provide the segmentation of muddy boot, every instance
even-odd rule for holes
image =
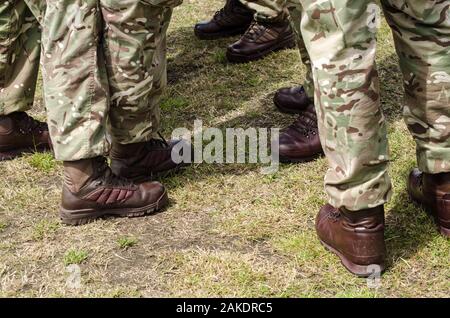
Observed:
[[[384,272],[385,268],[386,250],[384,236],[384,211],[383,207],[379,207],[355,212],[339,210],[328,204],[320,210],[316,220],[316,230],[320,240],[327,249],[334,253],[340,258],[343,265],[352,273],[361,277],[367,277],[371,275],[376,267],[378,273]]]
[[[199,39],[206,40],[212,40],[244,33],[253,21],[254,11],[251,10],[242,5],[239,0],[227,0],[225,7],[215,13],[214,17],[210,21],[197,23],[194,29],[195,34]]]
[[[168,202],[168,197],[164,186],[157,182],[150,182],[137,185],[131,181],[114,175],[107,164],[106,159],[101,157],[91,159],[87,159],[71,162],[64,162],[64,181],[60,214],[63,223],[70,225],[81,225],[105,216],[128,217],[134,217],[148,215],[160,210],[166,206]]]
[[[235,63],[244,63],[260,59],[273,52],[288,48],[296,47],[295,36],[287,18],[279,22],[273,23],[253,22],[245,34],[239,40],[228,47],[226,56],[227,56],[228,61]]]
[[[450,173],[430,174],[422,173],[419,169],[414,169],[410,174],[408,182],[408,191],[412,200],[424,208],[433,218],[441,234],[447,237],[450,237]]]
[[[192,146],[183,140],[174,140],[166,142],[164,139],[153,139],[147,142],[131,144],[113,144],[110,154],[112,171],[117,175],[137,182],[141,182],[167,176],[174,173],[179,172],[181,168],[189,165],[193,157]],[[181,162],[174,160],[173,155],[183,159],[183,151],[187,149],[190,153],[188,162]],[[176,145],[180,146],[182,142],[186,147],[182,147],[173,153],[173,150]]]
[[[4,116],[0,116],[0,161],[13,159],[20,156],[24,153],[44,152],[51,149],[51,144],[47,124],[36,120],[29,116],[24,112],[17,112]]]

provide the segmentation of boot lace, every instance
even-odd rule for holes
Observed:
[[[115,187],[132,189],[136,187],[132,181],[122,177],[114,175],[111,170],[109,166],[105,157],[99,157],[95,159],[95,168],[98,179],[97,184],[100,186]]]
[[[317,118],[314,113],[308,112],[303,112],[293,124],[288,127],[288,129],[291,129],[296,131],[303,135],[303,136],[308,137],[312,134],[312,135],[316,135],[317,134],[316,129],[316,124]]]
[[[330,211],[327,216],[330,219],[334,222],[337,222],[341,215],[340,211],[338,210],[332,210],[334,211]]]
[[[250,40],[254,41],[256,40],[264,34],[267,28],[263,25],[259,24],[257,21],[253,21],[250,26],[244,34],[243,37]]]
[[[220,9],[221,10],[216,11],[213,17],[213,20],[217,21],[215,22],[223,21],[227,23],[232,23],[233,21],[229,14],[232,9],[230,7],[226,6]]]
[[[214,20],[219,20],[223,19],[227,17],[226,14],[226,10],[227,12],[226,8],[221,8],[220,10],[216,11],[213,17]]]
[[[169,147],[169,145],[165,138],[158,132],[158,137],[159,135],[160,139],[154,138],[148,141],[146,146],[150,148],[157,147],[165,148]]]
[[[19,129],[19,132],[24,135],[32,133],[37,133],[41,134],[42,133],[47,129],[47,125],[46,124],[35,119],[29,116],[24,112],[18,112],[13,114],[13,117]]]

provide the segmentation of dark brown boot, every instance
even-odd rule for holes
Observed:
[[[168,201],[167,193],[163,185],[157,182],[150,182],[137,185],[131,181],[114,175],[107,164],[106,159],[102,157],[96,157],[98,158],[81,160],[73,162],[64,162],[64,172],[65,172],[60,215],[63,223],[70,225],[81,225],[105,216],[130,217],[144,216],[158,211],[167,205]]]
[[[209,21],[196,24],[194,30],[195,34],[199,39],[206,40],[212,40],[216,39],[244,33],[248,28],[253,20],[254,14],[255,12],[242,5],[239,0],[227,0],[225,7],[215,13],[214,17]]]
[[[29,116],[24,112],[17,112],[4,116],[0,116],[0,161],[13,159],[20,156],[24,153],[43,152],[51,149],[51,144],[47,124],[36,120]]]
[[[274,104],[280,111],[284,113],[295,114],[300,113],[308,107],[312,102],[304,90],[303,86],[296,86],[298,87],[285,88],[279,89],[276,93],[274,97]]]
[[[283,19],[281,22],[271,23],[253,22],[244,35],[236,42],[228,47],[227,52],[227,58],[230,62],[239,63],[244,63],[256,60],[262,58],[275,51],[288,48],[292,48],[296,46],[294,33],[287,19]]]
[[[447,237],[450,237],[450,173],[430,174],[422,173],[419,169],[414,169],[410,174],[408,182],[408,191],[412,200],[423,207],[434,219],[441,234]]]
[[[322,147],[320,141],[317,124],[317,118],[314,105],[310,104],[301,114],[294,123],[281,132],[279,142],[279,154],[280,162],[287,163],[294,163],[310,161],[322,155],[323,153]]]
[[[337,255],[341,260],[343,265],[352,273],[361,277],[369,277],[374,271],[382,273],[385,269],[386,250],[384,236],[384,207],[378,207],[371,209],[354,212],[349,211],[345,212],[327,204],[320,211],[316,219],[316,230],[320,240],[326,248]]]
[[[114,173],[119,176],[130,179],[136,182],[140,182],[150,180],[154,180],[155,178],[168,176],[171,173],[177,172],[183,167],[189,165],[192,160],[192,150],[191,145],[187,144],[184,140],[175,140],[167,142],[163,139],[153,139],[148,142],[129,144],[113,144],[110,154],[111,162],[111,168]],[[173,155],[178,157],[179,159],[183,158],[183,151],[187,149],[190,153],[187,162],[174,161]],[[172,153],[175,146],[180,146],[182,142],[187,147],[178,149],[176,153]]]

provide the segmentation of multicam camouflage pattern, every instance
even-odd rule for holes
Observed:
[[[372,0],[289,0],[303,12],[302,20],[294,21],[300,25],[305,43],[311,56],[315,86],[315,101],[319,117],[319,126],[323,146],[330,164],[330,168],[325,178],[325,187],[330,197],[330,203],[336,207],[344,207],[350,210],[359,210],[384,204],[391,196],[391,184],[387,171],[389,161],[386,123],[380,108],[380,101],[378,75],[375,64],[376,40],[380,7]],[[384,0],[383,5],[387,19],[392,27],[404,77],[406,94],[405,119],[417,143],[417,148],[419,168],[426,173],[450,172],[450,74],[450,44],[448,40],[450,35],[450,1],[420,1],[406,0],[400,1]]]
[[[240,2],[252,10],[256,11],[255,16],[256,21],[272,21],[276,19],[280,19],[285,18],[287,14],[286,5],[286,0],[240,0]]]
[[[302,7],[298,3],[294,3],[288,0],[286,3],[286,7],[288,11],[291,22],[292,27],[296,36],[296,40],[298,48],[300,53],[301,59],[303,63],[306,68],[305,78],[302,84],[304,88],[306,93],[310,98],[314,98],[314,84],[312,71],[311,66],[311,61],[303,39],[301,29],[302,11]]]
[[[111,141],[125,144],[146,141],[153,137],[159,126],[159,103],[161,94],[166,84],[166,34],[173,7],[181,3],[181,0],[89,0],[83,1],[60,0],[48,1],[43,23],[42,54],[44,93],[50,131],[57,159],[69,161],[98,156],[107,154],[109,146],[106,136],[110,135]]]
[[[33,104],[39,65],[41,31],[37,20],[32,13],[23,0],[4,0],[0,2],[0,115],[6,115],[18,111],[26,111],[30,109]],[[38,14],[38,7],[35,3],[33,10]]]
[[[404,117],[409,129],[416,141],[419,168],[424,172],[433,173],[446,172],[450,171],[450,0],[442,1],[404,1],[384,1],[384,11],[387,21],[392,26],[397,51],[400,58],[400,66],[404,77],[405,97]]]

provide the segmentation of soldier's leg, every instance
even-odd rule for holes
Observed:
[[[303,5],[302,34],[311,59],[315,86],[315,103],[317,111],[322,145],[329,162],[330,167],[325,178],[325,187],[330,199],[330,204],[322,208],[317,218],[316,229],[319,237],[324,244],[341,258],[342,262],[351,272],[361,276],[368,276],[372,264],[377,265],[377,270],[381,272],[385,268],[384,217],[383,204],[388,200],[391,193],[391,185],[387,171],[389,157],[385,120],[380,109],[378,75],[375,64],[377,22],[376,17],[378,7],[374,2],[367,0],[352,1],[332,0],[323,1],[301,0]]]
[[[43,151],[49,149],[49,142],[47,126],[43,123],[39,122],[28,116],[25,112],[30,109],[33,104],[39,65],[41,31],[38,22],[23,0],[16,0],[12,1],[4,1],[0,6],[0,161],[12,159],[26,152]]]
[[[274,97],[274,103],[281,112],[288,113],[300,113],[310,105],[314,97],[314,88],[311,67],[311,62],[301,34],[301,17],[302,13],[301,4],[295,1],[287,1],[286,6],[289,12],[289,18],[296,38],[297,46],[299,50],[302,62],[306,69],[305,79],[302,86],[283,88],[277,91]]]
[[[303,83],[303,87],[307,95],[308,96],[313,99],[314,97],[314,85],[312,72],[311,65],[311,60],[304,42],[301,30],[302,12],[302,7],[300,3],[294,0],[289,0],[286,4],[287,9],[288,9],[292,27],[294,31],[297,45],[303,65],[305,66],[306,70],[305,78]]]
[[[149,141],[158,135],[160,120],[160,111],[159,107],[161,95],[167,85],[166,72],[167,68],[166,57],[166,35],[172,13],[172,8],[163,5],[166,1],[159,5],[154,5],[134,0],[125,0],[127,4],[124,10],[124,0],[109,0],[101,2],[104,20],[107,29],[104,35],[105,45],[105,55],[111,95],[110,126],[113,141],[122,144],[131,144]],[[123,36],[120,29],[121,25],[128,25],[128,34]]]
[[[105,159],[107,151],[106,131],[110,100],[116,101],[127,96],[132,100],[136,98],[147,98],[142,95],[129,96],[132,92],[120,91],[126,87],[113,84],[110,92],[109,79],[114,83],[114,77],[120,74],[108,74],[104,55],[104,51],[134,53],[133,46],[127,52],[127,43],[120,41],[110,44],[105,50],[103,46],[104,34],[104,27],[114,28],[113,32],[125,38],[128,33],[131,37],[135,30],[128,24],[104,24],[103,15],[107,15],[110,20],[123,20],[123,11],[117,10],[113,12],[103,11],[97,0],[91,0],[80,2],[73,0],[47,1],[47,7],[43,25],[43,66],[44,92],[53,141],[57,159],[64,161],[64,182],[60,216],[64,223],[75,225],[82,224],[106,215],[119,216],[142,216],[160,209],[167,204],[167,194],[163,186],[157,182],[137,184],[113,174]],[[135,61],[138,68],[142,66],[148,49],[143,43],[132,43],[141,49],[141,59]],[[132,22],[145,25],[148,18],[135,16]],[[128,119],[132,120],[132,128],[135,133],[137,121],[132,113]],[[127,123],[120,122],[122,129],[128,129]],[[140,34],[144,39],[153,35],[146,33]],[[135,105],[130,101],[130,113]],[[152,85],[148,81],[137,84]],[[142,121],[149,120],[147,116],[141,118]],[[161,62],[155,57],[153,63]],[[127,53],[123,54],[120,58],[126,58]],[[128,134],[124,134],[121,138],[127,138]]]
[[[255,12],[249,9],[238,0],[226,0],[225,6],[216,12],[210,20],[197,23],[194,28],[194,33],[199,39],[206,40],[211,40],[245,33],[245,32],[253,21]]]
[[[441,233],[450,237],[450,83],[450,15],[449,2],[432,3],[424,1],[409,1],[408,6],[400,5],[398,1],[386,0],[383,3],[387,20],[392,27],[397,51],[400,58],[400,64],[404,79],[405,95],[404,115],[406,123],[416,142],[417,148],[417,159],[419,169],[411,173],[409,183],[409,189],[411,196],[417,201],[428,207],[435,217]]]
[[[236,42],[230,45],[227,50],[227,57],[230,62],[248,62],[262,58],[275,51],[288,48],[295,47],[295,37],[289,22],[288,15],[288,11],[286,7],[286,0],[239,0],[248,8],[255,11],[254,17],[255,21],[248,29],[244,35]]]
[[[387,171],[389,158],[385,119],[380,108],[379,82],[375,62],[377,25],[370,23],[377,11],[377,6],[371,1],[341,1],[333,0],[317,2],[304,0],[304,19],[302,23],[302,33],[312,61],[315,86],[315,101],[319,118],[319,127],[323,146],[330,165],[325,180],[325,187],[332,205],[338,208],[344,207],[351,211],[361,210],[383,205],[390,196],[391,186]]]
[[[101,13],[95,0],[88,0],[82,4],[69,0],[55,2],[48,0],[43,27],[43,37],[42,41],[43,53],[42,60],[43,66],[42,70],[44,89],[44,96],[50,131],[55,153],[56,159],[64,161],[73,161],[105,155],[108,150],[106,135],[107,118],[109,107],[109,90],[102,50],[100,45],[102,30]]]
[[[275,20],[286,19],[287,15],[286,0],[241,0],[239,1],[250,9],[255,11],[255,20],[262,22],[270,22]]]
[[[306,69],[304,85],[290,88],[282,88],[275,94],[274,103],[280,111],[288,113],[298,113],[300,114],[295,121],[281,132],[279,140],[279,157],[281,162],[290,163],[295,163],[309,161],[314,159],[323,154],[318,132],[317,119],[314,104],[314,87],[311,68],[311,62],[302,37],[301,32],[302,8],[299,2],[292,1],[288,1],[287,8],[289,9],[291,22],[295,33],[300,54],[303,63]]]
[[[397,52],[400,58],[400,64],[404,79],[405,97],[404,116],[409,129],[415,139],[417,146],[417,159],[419,167],[423,172],[434,174],[444,172],[450,172],[450,50],[449,39],[450,35],[449,2],[445,1],[438,4],[421,1],[409,1],[407,7],[400,6],[397,1],[383,1],[386,17],[392,28]]]
[[[15,0],[13,1],[4,1],[0,7],[0,115],[7,115],[14,112],[29,110],[33,103],[39,66],[41,29],[38,22],[29,9],[23,0]]]
[[[158,174],[165,174],[176,170],[181,166],[172,160],[171,153],[176,142],[166,142],[158,137],[158,133],[160,122],[160,100],[167,83],[166,45],[167,31],[171,18],[173,7],[182,1],[153,1],[145,2],[133,0],[106,0],[101,2],[104,22],[106,29],[104,36],[105,44],[105,53],[111,96],[110,120],[109,125],[112,139],[111,166],[114,172],[120,176],[139,181],[149,179]],[[127,25],[127,34],[123,35],[122,25]]]

